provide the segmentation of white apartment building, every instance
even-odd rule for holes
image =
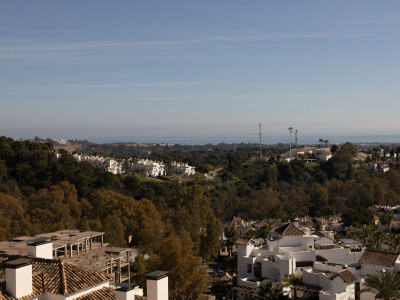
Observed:
[[[106,158],[97,156],[93,156],[74,154],[74,157],[78,162],[85,161],[89,162],[93,167],[101,168],[113,174],[121,174],[125,173],[125,169],[124,168],[123,163],[118,162],[111,158]]]
[[[290,223],[288,223],[278,228],[273,232],[265,245],[257,246],[252,239],[241,238],[237,239],[238,263],[237,289],[237,299],[240,300],[250,299],[250,295],[256,294],[258,288],[265,280],[269,280],[275,283],[281,282],[283,278],[294,274],[301,275],[304,269],[312,269],[314,263],[320,261],[335,260],[350,254],[350,250],[342,247],[331,238],[327,236],[318,235],[304,232]]]
[[[127,165],[128,169],[134,172],[138,172],[144,175],[144,176],[153,177],[163,176],[166,175],[165,168],[163,162],[156,162],[151,160],[145,159],[139,159],[141,160],[129,162]]]
[[[190,167],[187,163],[183,163],[174,161],[174,162],[171,163],[168,169],[171,173],[180,174],[184,175],[191,176],[196,174],[195,167],[191,166]]]

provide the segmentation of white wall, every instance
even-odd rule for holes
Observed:
[[[164,278],[157,280],[155,280],[147,279],[147,299],[150,300],[168,300],[169,297],[168,292],[168,277],[164,277]]]
[[[53,259],[53,246],[52,242],[48,243],[39,245],[27,245],[27,252],[28,256],[37,257],[35,258]]]
[[[6,268],[6,288],[7,292],[11,294],[13,297],[18,298],[26,296],[32,294],[32,265],[28,265],[14,269],[15,268]]]
[[[326,249],[316,250],[316,254],[319,255],[320,255],[325,258],[329,261],[334,261],[345,257],[349,255],[351,252],[349,248],[335,248],[333,249]]]

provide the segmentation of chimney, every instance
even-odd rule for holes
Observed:
[[[20,298],[32,294],[33,290],[32,289],[32,260],[25,258],[21,258],[7,262],[6,263],[6,290],[12,297],[16,298]]]
[[[150,300],[167,300],[169,299],[168,290],[168,275],[167,277],[168,272],[166,271],[155,271],[148,274],[146,274],[147,284],[147,299]]]
[[[135,296],[137,295],[139,296],[143,296],[143,289],[136,287],[135,286],[128,283],[127,284],[123,283],[116,289],[116,300],[135,300]]]
[[[50,237],[42,237],[40,238],[34,239],[27,242],[27,255],[30,256],[37,258],[52,259],[53,259],[53,249],[52,238]]]

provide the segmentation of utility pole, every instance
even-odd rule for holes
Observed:
[[[259,138],[260,142],[259,149],[259,158],[261,164],[262,162],[262,133],[261,129],[262,131],[261,123],[259,123]]]
[[[296,129],[295,132],[295,141],[296,155],[296,159],[298,156],[298,129]]]
[[[291,153],[292,139],[293,127],[290,126],[288,129],[290,133],[290,154],[289,152],[290,156],[290,162],[292,159],[292,151]]]

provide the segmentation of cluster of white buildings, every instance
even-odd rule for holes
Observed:
[[[166,170],[165,170],[163,162],[158,162],[146,159],[141,159],[137,161],[129,161],[127,164],[127,169],[133,172],[141,173],[143,175],[149,177],[155,177],[162,176],[166,175]]]
[[[131,159],[127,160],[117,161],[110,157],[92,156],[86,155],[74,154],[74,158],[79,162],[84,161],[91,163],[93,167],[102,168],[109,172],[113,174],[122,174],[127,171],[139,173],[143,175],[148,177],[152,177],[165,176],[168,170],[170,173],[191,176],[196,174],[195,167],[190,166],[186,163],[176,162],[175,161],[166,167],[166,165],[162,162],[154,161],[147,159],[141,159],[137,160]],[[59,157],[59,154],[56,156]]]
[[[290,151],[281,156],[281,160],[285,160],[289,162],[299,156],[304,156],[308,155],[313,156],[315,160],[316,159],[322,161],[328,161],[331,157],[332,159],[332,154],[330,148],[323,148],[308,147],[304,148],[298,149],[293,149]]]
[[[366,166],[366,170],[370,171],[379,172],[388,172],[390,168],[389,165],[388,165],[384,163],[371,162]]]
[[[113,174],[120,174],[125,173],[125,170],[123,164],[113,159],[108,157],[94,156],[85,155],[73,154],[74,158],[79,162],[85,161],[90,163],[93,167],[105,169],[107,171]]]
[[[294,275],[302,275],[303,280],[301,284],[285,287],[284,291],[293,299],[307,299],[313,297],[324,300],[353,300],[365,286],[364,282],[368,274],[374,274],[377,270],[400,271],[400,261],[398,253],[364,250],[360,252],[352,252],[334,239],[332,233],[327,231],[317,231],[311,232],[309,228],[299,228],[290,222],[272,231],[270,238],[263,244],[257,246],[255,240],[247,238],[240,238],[236,241],[238,254],[238,271],[236,291],[237,300],[247,300],[256,297],[258,287],[266,281],[271,281],[276,285],[285,278]],[[375,299],[375,295],[371,293],[361,293],[358,299],[363,300],[370,300]]]

